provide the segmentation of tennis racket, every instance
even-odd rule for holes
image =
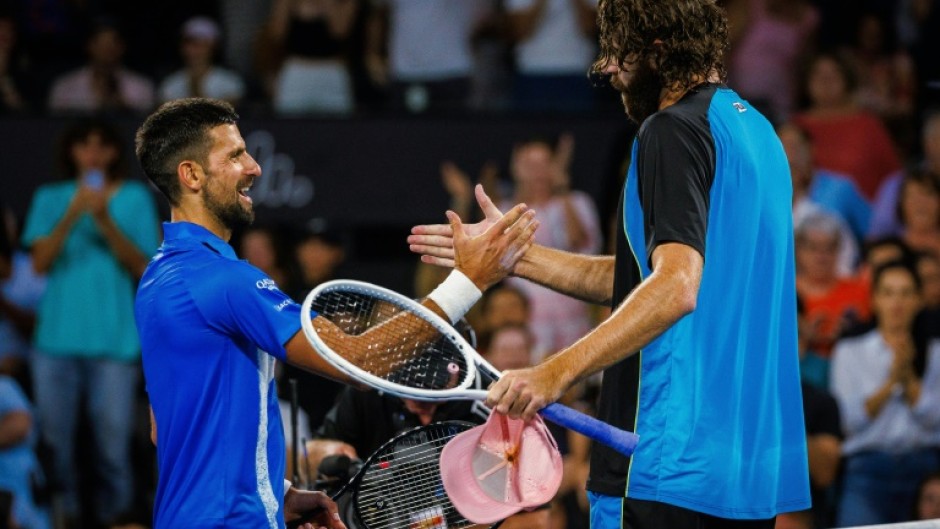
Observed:
[[[302,305],[301,322],[306,337],[321,356],[340,371],[378,390],[403,398],[430,401],[462,399],[484,400],[487,391],[470,388],[479,370],[498,378],[499,374],[450,324],[429,309],[409,298],[393,291],[368,283],[350,280],[335,280],[318,285],[306,297]],[[632,454],[638,441],[636,434],[616,428],[592,417],[556,403],[543,408],[539,413],[545,418],[611,447],[628,456]],[[315,310],[319,318],[304,317]]]
[[[364,529],[455,529],[492,527],[471,523],[457,511],[444,490],[440,475],[440,454],[445,444],[458,434],[472,428],[473,424],[461,421],[443,421],[405,431],[386,442],[363,463],[360,469],[332,498],[337,501],[348,494],[355,525]],[[294,529],[311,520],[319,513],[319,508],[287,523],[288,529]]]

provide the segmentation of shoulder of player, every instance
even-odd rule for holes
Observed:
[[[172,266],[172,260],[180,259],[185,262],[184,280],[194,294],[199,293],[206,293],[214,296],[222,293],[227,290],[248,288],[249,285],[256,288],[276,288],[275,283],[257,268],[245,261],[232,259],[217,252],[205,244],[197,244],[167,249],[167,256],[171,261],[166,264]]]
[[[692,130],[691,125],[694,123],[695,117],[687,111],[677,105],[673,105],[655,113],[645,120],[641,126],[638,133],[638,137],[641,142],[651,137],[674,136],[686,133]]]
[[[683,145],[699,145],[706,146],[712,144],[711,130],[708,121],[707,114],[696,113],[677,108],[678,105],[673,105],[650,116],[642,125],[637,135],[637,140],[642,151],[644,147],[651,146],[667,147],[673,149]]]

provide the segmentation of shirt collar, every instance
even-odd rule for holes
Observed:
[[[172,244],[188,243],[202,244],[207,246],[214,251],[228,258],[237,260],[238,258],[233,248],[226,242],[204,227],[193,223],[180,221],[178,222],[164,222],[163,226],[164,238],[165,242]]]

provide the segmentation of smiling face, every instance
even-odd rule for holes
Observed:
[[[202,190],[202,199],[204,207],[226,228],[232,230],[249,225],[254,221],[253,203],[247,192],[255,181],[261,174],[261,168],[246,150],[245,142],[236,125],[226,124],[211,129],[209,133],[213,145],[207,157],[207,165],[203,167],[206,177],[206,182]]]

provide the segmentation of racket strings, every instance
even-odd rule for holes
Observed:
[[[355,500],[360,518],[371,529],[387,529],[403,527],[418,529],[463,528],[476,525],[461,516],[445,493],[440,475],[439,457],[444,445],[456,434],[466,429],[443,425],[417,431],[414,436],[406,436],[389,448],[387,453],[379,455],[363,477],[358,489]]]
[[[426,320],[395,304],[365,293],[337,289],[322,292],[312,303],[312,308],[346,334],[358,337],[359,344],[356,350],[342,356],[359,369],[390,382],[412,388],[436,390],[461,386],[469,377],[466,356],[455,343]],[[328,343],[330,337],[322,336]]]

